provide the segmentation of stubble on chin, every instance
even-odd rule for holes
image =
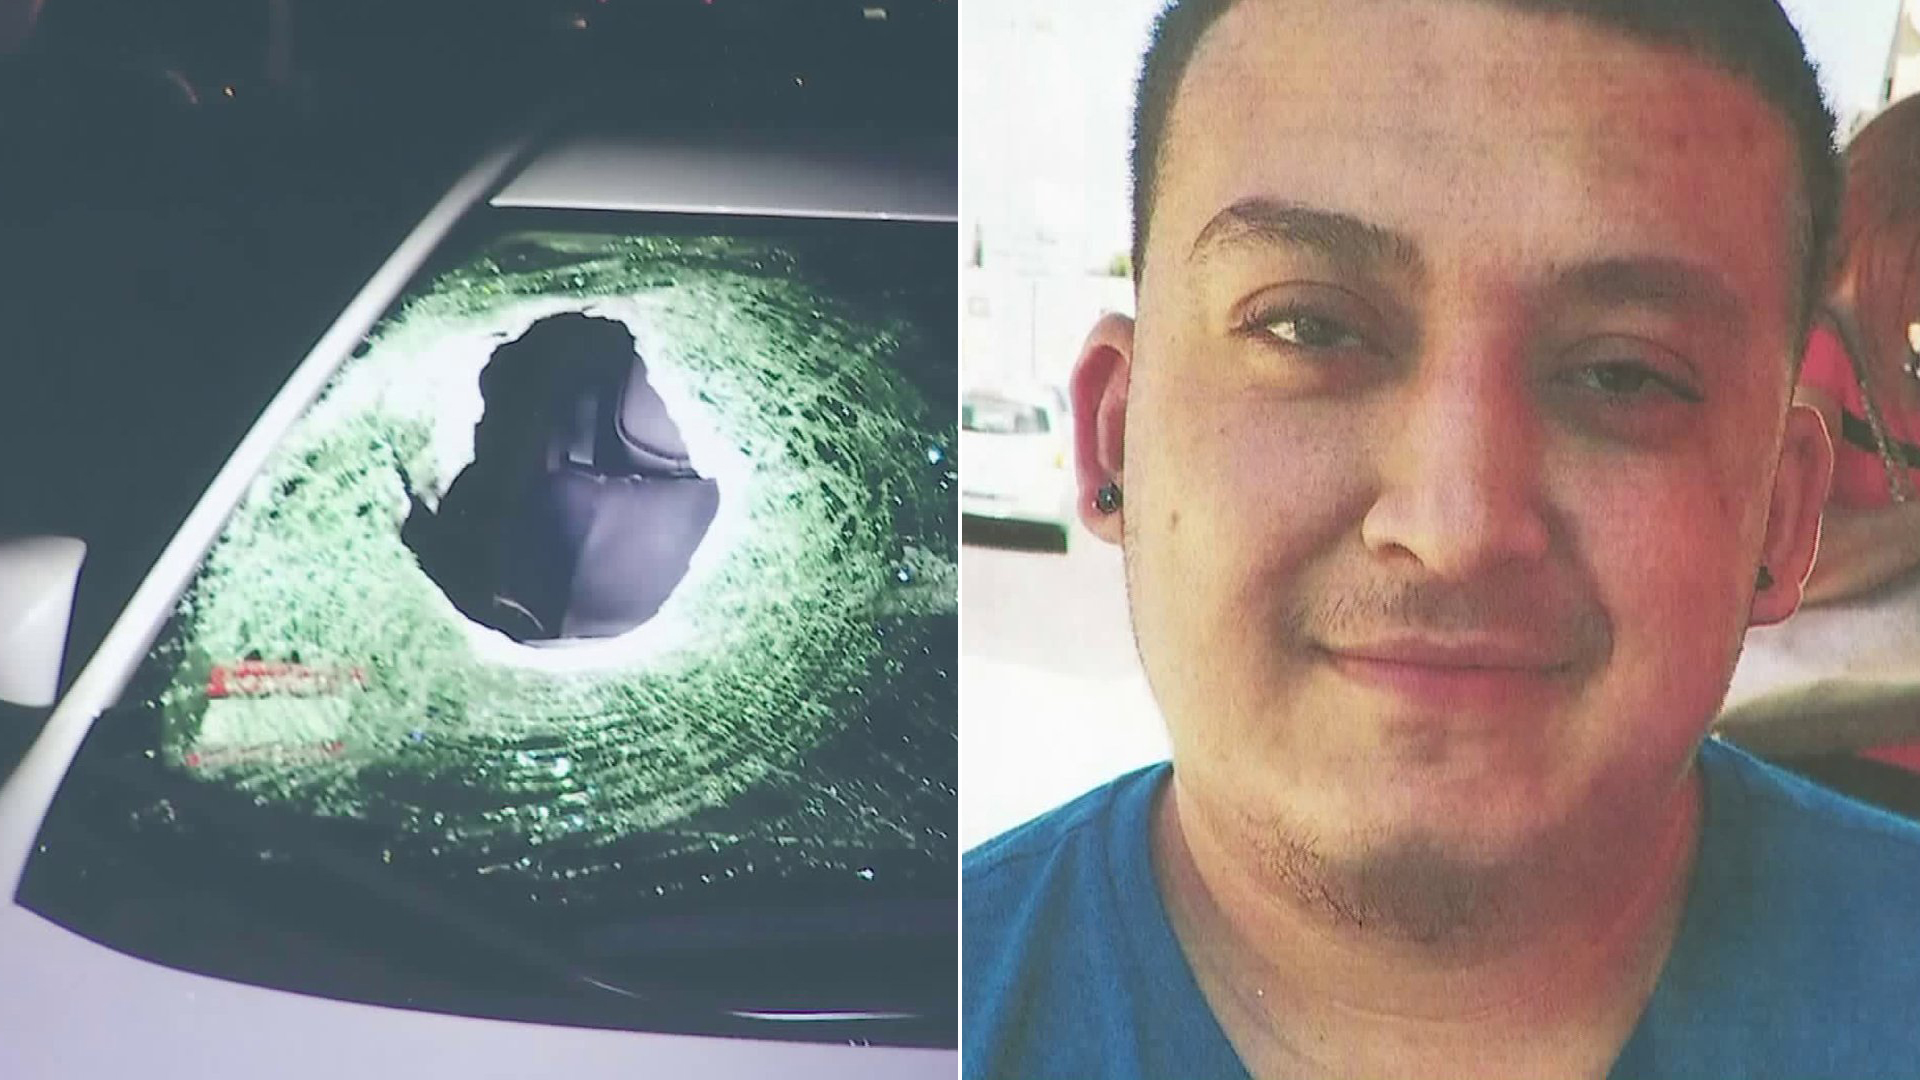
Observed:
[[[1361,842],[1351,851],[1336,855],[1314,837],[1289,833],[1267,824],[1255,846],[1264,877],[1306,911],[1338,930],[1430,949],[1481,944],[1500,937],[1509,917],[1502,902],[1511,869],[1478,862],[1451,851],[1432,836],[1412,835]]]

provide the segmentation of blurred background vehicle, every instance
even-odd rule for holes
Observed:
[[[962,483],[961,508],[966,518],[1036,526],[1049,532],[1047,540],[1065,552],[1074,520],[1071,425],[1065,394],[1058,387],[1038,386],[1008,389],[973,388],[961,393],[960,454],[967,465]]]

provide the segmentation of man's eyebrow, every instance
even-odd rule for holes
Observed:
[[[1722,322],[1730,331],[1745,328],[1746,308],[1721,275],[1707,267],[1678,258],[1662,256],[1637,256],[1599,259],[1567,269],[1557,277],[1558,290],[1570,298],[1606,306],[1644,306],[1681,313],[1696,312]]]
[[[1280,200],[1252,198],[1233,203],[1212,217],[1200,231],[1189,253],[1188,262],[1200,261],[1220,251],[1245,244],[1261,244],[1305,247],[1336,261],[1358,265],[1386,263],[1418,276],[1425,270],[1418,246],[1405,234],[1347,214]]]

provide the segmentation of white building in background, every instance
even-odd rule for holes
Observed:
[[[962,271],[963,314],[960,340],[964,383],[969,387],[1014,387],[1037,384],[1065,387],[1072,365],[1094,322],[1105,312],[1133,313],[1133,292],[1130,278],[1081,274],[1031,275],[1018,272],[969,267]]]
[[[1132,312],[1133,297],[1124,259],[1129,244],[1127,147],[1134,73],[1148,23],[1162,0],[970,0],[961,6],[962,68],[962,278],[961,375],[967,387],[1063,385],[1088,331],[1103,311]]]
[[[1888,57],[1884,99],[1889,102],[1903,98],[1920,90],[1920,7],[1912,0],[1903,0]]]
[[[1127,140],[1133,76],[1147,20],[1159,0],[970,0],[961,7],[962,77],[962,220],[969,264],[1038,276],[1103,272],[1127,246]]]
[[[1904,7],[1910,0],[1780,0],[1801,35],[1818,69],[1822,89],[1836,115],[1842,142],[1886,105],[1897,53],[1896,24],[1905,21]]]

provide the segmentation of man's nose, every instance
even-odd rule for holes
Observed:
[[[1461,581],[1507,564],[1543,558],[1551,540],[1542,482],[1545,447],[1541,419],[1525,379],[1498,365],[1480,364],[1425,370],[1396,389],[1377,433],[1378,493],[1362,524],[1363,541],[1377,555],[1415,559],[1430,576]]]

